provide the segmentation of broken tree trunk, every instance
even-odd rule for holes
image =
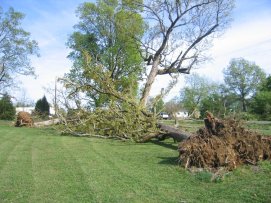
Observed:
[[[160,132],[152,134],[149,135],[144,137],[144,138],[139,141],[142,142],[146,142],[154,138],[156,138],[159,140],[164,140],[168,138],[173,138],[174,142],[180,142],[185,140],[192,135],[189,132],[183,131],[179,129],[172,126],[167,125],[159,123],[158,126],[158,127],[160,130]]]
[[[158,124],[158,127],[163,133],[158,136],[159,141],[160,140],[163,140],[169,137],[173,138],[175,142],[180,142],[187,139],[187,138],[191,136],[191,134],[185,131],[183,131],[177,128],[163,124],[159,123],[161,124]]]

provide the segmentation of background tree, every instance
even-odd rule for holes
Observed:
[[[217,89],[217,85],[212,82],[210,82],[207,78],[199,76],[199,75],[194,73],[185,77],[185,86],[180,92],[180,100],[184,108],[188,111],[190,115],[194,115],[192,113],[200,110],[200,106],[202,101],[208,98],[209,95],[215,94]]]
[[[8,94],[4,94],[2,98],[0,100],[0,120],[13,120],[15,117],[16,112],[15,108],[12,103],[10,96]]]
[[[251,112],[256,114],[258,115],[260,119],[269,120],[271,120],[271,76],[268,76],[262,86],[260,90],[256,92],[255,96],[252,98],[251,111]]]
[[[262,84],[261,88],[260,86],[260,91],[271,91],[271,75],[267,76],[267,77]]]
[[[150,97],[148,102],[147,106],[150,111],[156,115],[160,113],[164,110],[164,102],[160,95],[159,95],[155,97]]]
[[[16,96],[16,101],[15,106],[18,107],[31,107],[35,106],[35,102],[29,98],[27,97],[27,93],[25,89],[24,88],[20,88],[20,94],[17,98]]]
[[[38,46],[36,41],[30,39],[30,33],[25,31],[21,27],[21,22],[24,17],[22,13],[16,11],[11,7],[7,12],[3,12],[2,8],[0,6],[0,91],[3,91],[6,87],[10,87],[13,83],[17,75],[34,75],[34,68],[31,66],[29,56],[32,55],[38,55]]]
[[[48,116],[50,113],[50,106],[45,96],[43,96],[43,98],[38,100],[36,103],[35,108],[35,112],[40,115],[43,116]]]
[[[236,59],[232,59],[229,65],[224,71],[224,80],[225,84],[229,91],[230,92],[237,95],[240,102],[241,102],[242,106],[242,111],[246,112],[247,110],[247,99],[253,95],[263,82],[265,78],[265,74],[263,70],[253,62],[251,62],[242,58],[238,58]]]
[[[200,110],[201,116],[204,116],[206,111],[210,111],[211,112],[217,117],[221,117],[226,115],[226,112],[227,110],[224,98],[217,92],[213,92],[202,100],[200,106]]]
[[[92,70],[84,70],[83,68],[84,55],[88,54],[93,66],[100,66],[104,72],[107,72],[115,83],[114,85],[116,90],[121,91],[130,91],[132,95],[136,96],[138,88],[138,81],[141,77],[142,71],[142,59],[139,53],[139,45],[135,38],[140,38],[143,33],[143,21],[131,1],[118,1],[116,0],[106,1],[98,0],[97,4],[91,3],[85,3],[79,6],[77,13],[81,21],[74,27],[79,31],[74,32],[69,39],[67,45],[73,50],[68,57],[74,61],[73,68],[66,76],[71,81],[82,84],[86,84],[90,86],[94,86],[99,89],[99,85],[95,80],[95,72]],[[87,94],[93,102],[95,107],[103,106],[104,104],[108,104],[108,95],[102,94],[96,90],[88,88]]]
[[[164,106],[165,106],[165,111],[175,120],[175,124],[177,124],[177,113],[182,109],[182,105],[180,103],[179,99],[175,98],[173,99],[169,100],[171,101],[166,102]]]

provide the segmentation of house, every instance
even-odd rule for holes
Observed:
[[[32,114],[34,112],[35,108],[36,107],[16,107],[16,114],[17,114],[22,111],[25,112],[29,112],[27,113]]]
[[[16,107],[16,114],[18,114],[18,112],[24,111],[25,112],[29,112],[27,113],[31,114],[35,111],[35,107]],[[55,113],[55,109],[52,107],[50,107],[50,115],[54,115]]]
[[[175,113],[176,118],[183,119],[190,117],[189,116],[188,111],[184,109],[181,110]]]

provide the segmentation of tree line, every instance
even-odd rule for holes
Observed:
[[[271,92],[270,86],[271,80],[271,75],[267,76],[265,72],[257,65],[253,62],[251,62],[242,58],[237,58],[231,60],[227,68],[224,69],[224,83],[217,83],[206,77],[201,76],[195,73],[190,75],[185,78],[185,87],[180,92],[179,97],[175,98],[175,105],[186,109],[193,118],[195,112],[199,112],[201,116],[207,111],[211,111],[218,117],[224,117],[230,114],[238,115],[245,119],[253,119],[270,120],[271,113],[270,108],[271,102],[270,98]],[[168,104],[165,104],[165,109],[168,109]],[[173,100],[168,103],[172,104]]]
[[[14,120],[16,116],[16,108],[11,99],[11,96],[6,93],[0,98],[0,120]],[[50,114],[50,105],[48,102],[46,97],[44,95],[41,99],[37,100],[37,101],[35,104],[34,110],[32,113],[33,116],[37,116],[44,119],[48,118],[48,117]],[[18,107],[27,107],[25,106],[19,106],[15,105]]]

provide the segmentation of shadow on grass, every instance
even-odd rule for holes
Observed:
[[[157,140],[152,140],[148,142],[164,147],[169,149],[176,150],[178,149],[178,147],[173,145],[169,143],[162,142]]]
[[[171,165],[179,165],[178,159],[179,158],[175,156],[173,157],[157,157],[162,160],[158,163],[160,164]]]

